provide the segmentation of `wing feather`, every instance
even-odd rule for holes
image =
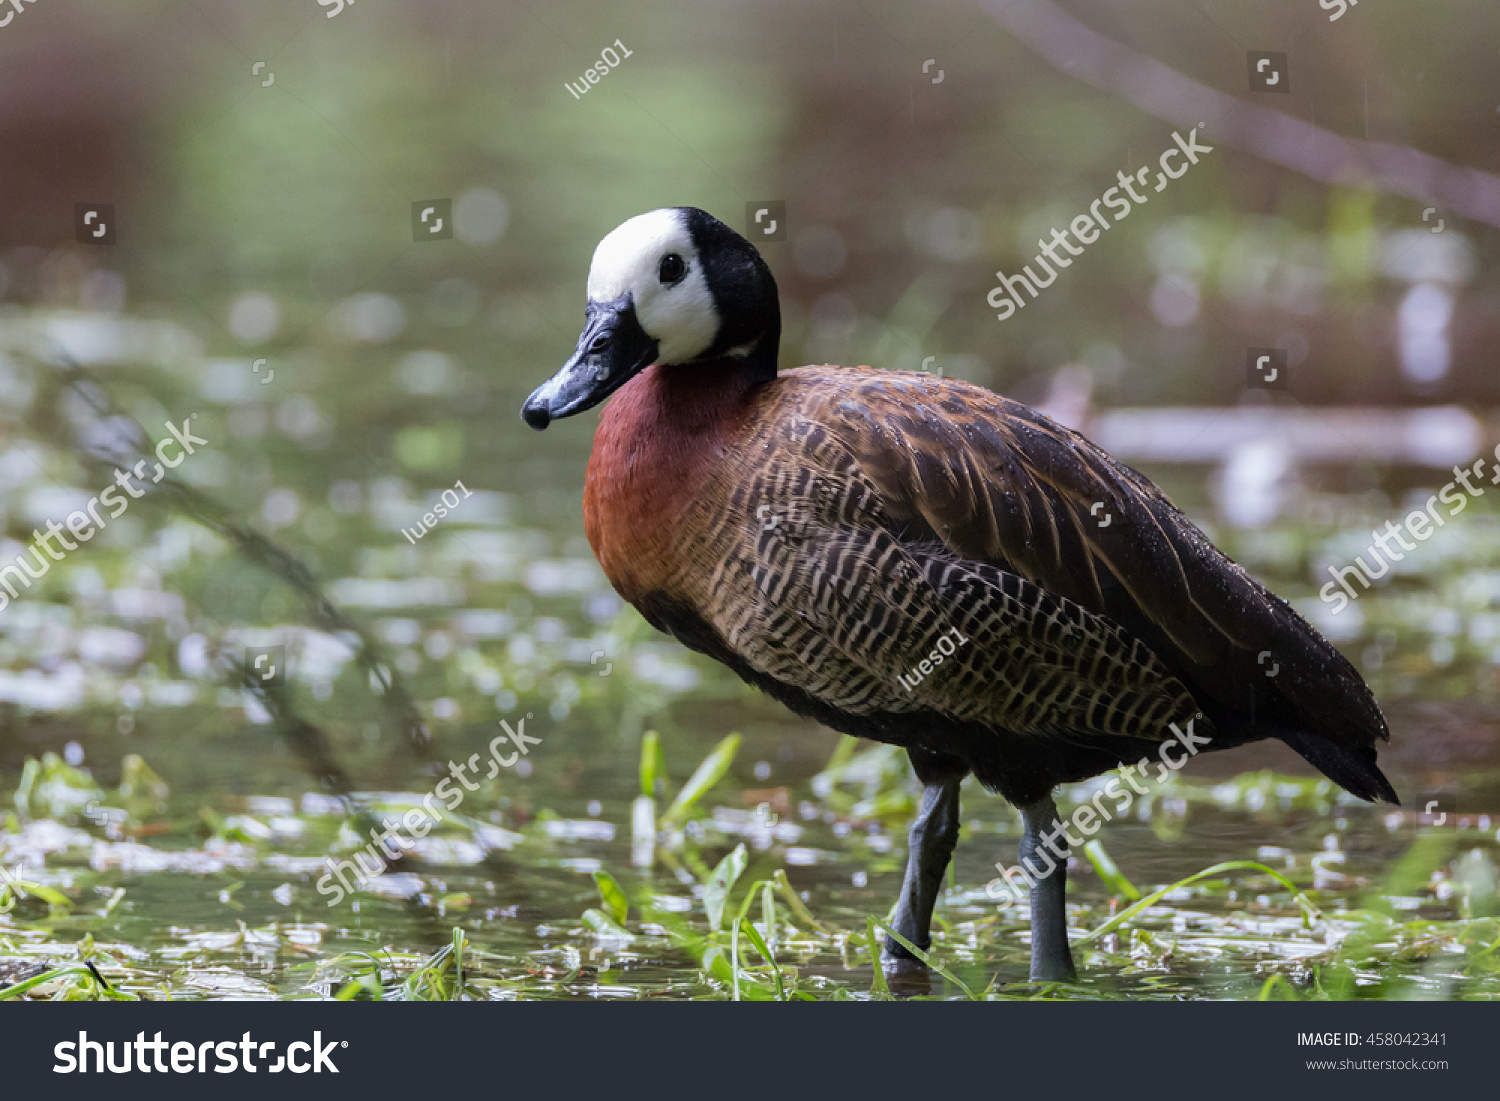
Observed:
[[[1317,733],[1345,745],[1366,746],[1387,733],[1384,719],[1362,678],[1324,637],[1214,546],[1148,479],[1038,412],[970,384],[922,375],[839,368],[805,368],[783,374],[810,384],[796,386],[801,414],[850,457],[892,528],[912,547],[931,542],[964,560],[993,567],[1074,604],[1143,641],[1203,703]]]

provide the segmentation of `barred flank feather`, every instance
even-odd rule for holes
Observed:
[[[1313,627],[1221,553],[1147,479],[1036,412],[962,381],[862,368],[803,367],[757,385],[726,383],[732,366],[651,367],[620,390],[602,417],[588,477],[584,510],[589,538],[612,584],[656,623],[802,711],[845,731],[962,756],[984,782],[1018,798],[1131,759],[1191,719],[1222,748],[1260,737],[1280,737],[1325,773],[1362,797],[1396,798],[1373,763],[1373,745],[1388,734],[1379,707],[1353,668]],[[1279,675],[1266,677],[1268,650]]]

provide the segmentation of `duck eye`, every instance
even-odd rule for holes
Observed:
[[[672,284],[681,280],[686,274],[687,268],[685,263],[681,257],[673,252],[663,257],[659,266],[659,277],[661,282],[665,284]]]

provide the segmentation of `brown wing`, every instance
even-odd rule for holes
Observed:
[[[888,517],[909,544],[936,541],[954,554],[1011,573],[1108,620],[1145,642],[1203,703],[1268,726],[1267,732],[1300,731],[1361,750],[1387,735],[1384,717],[1358,674],[1321,634],[1218,550],[1148,479],[1037,412],[971,384],[916,374],[839,368],[802,368],[782,375],[799,395],[801,412],[850,447],[863,477],[873,486]]]
[[[722,552],[704,607],[708,620],[738,661],[847,715],[868,717],[929,714],[1019,735],[1043,735],[1067,741],[1106,735],[1154,741],[1171,736],[1171,723],[1189,723],[1200,711],[1194,697],[1145,644],[1097,614],[995,565],[959,558],[935,540],[923,545],[902,540],[890,521],[883,499],[842,439],[822,424],[794,413],[762,419],[762,435],[740,450],[745,463],[733,466],[726,505],[703,510],[716,535],[705,542]]]

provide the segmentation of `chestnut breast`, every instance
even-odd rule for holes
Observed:
[[[609,402],[600,418],[587,471],[583,507],[586,537],[609,581],[624,599],[635,604],[651,592],[672,593],[683,574],[694,515],[703,515],[704,496],[730,460],[751,418],[753,386],[736,363],[728,361],[686,366],[650,366],[625,384]]]

